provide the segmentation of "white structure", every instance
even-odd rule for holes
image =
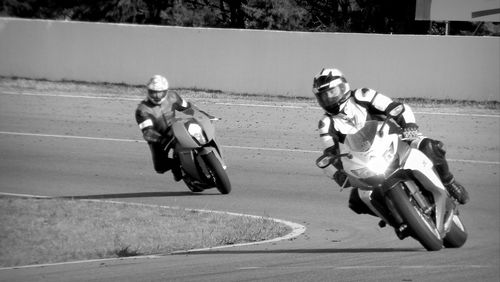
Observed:
[[[370,87],[393,97],[418,97],[478,100],[500,100],[500,37],[430,36],[330,33],[282,32],[272,31],[192,28],[35,20],[0,18],[0,75],[55,80],[69,80],[134,84],[144,84],[152,74],[163,74],[168,78],[172,88],[192,88],[218,90],[245,93],[312,97],[311,89],[313,76],[324,67],[335,67],[342,70],[353,87]]]

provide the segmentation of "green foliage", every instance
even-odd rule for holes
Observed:
[[[245,8],[246,19],[246,28],[257,29],[284,30],[303,30],[310,18],[310,16],[306,9],[297,5],[294,0],[273,0],[269,1],[265,0],[253,0],[248,3]]]
[[[0,16],[31,18],[88,21],[201,27],[238,28],[298,31],[348,32],[426,34],[444,34],[444,24],[414,20],[416,0],[407,1],[393,0],[0,0]],[[468,35],[498,35],[498,25],[484,25],[480,23],[466,23],[454,22],[449,34]]]

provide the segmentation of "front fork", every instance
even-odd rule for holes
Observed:
[[[406,189],[410,200],[415,202],[425,215],[434,218],[438,229],[442,237],[447,232],[456,209],[453,205],[452,201],[446,198],[447,200],[442,208],[443,198],[434,191],[431,194],[436,203],[431,203],[428,198],[424,196],[417,184],[403,169],[392,175],[392,179],[391,183],[387,183],[383,187],[370,191],[360,191],[360,198],[382,219],[397,229],[403,226],[404,222],[393,206],[392,202],[385,197],[385,193],[391,189]]]
[[[413,198],[425,214],[429,216],[430,215],[432,211],[434,206],[430,204],[426,197],[423,196],[421,191],[418,187],[415,182],[410,180],[411,181],[406,181],[404,184],[408,190],[411,198]]]
[[[364,203],[382,219],[387,223],[396,228],[404,224],[402,219],[393,206],[392,202],[385,197],[386,192],[391,189],[406,189],[411,199],[413,199],[426,215],[430,216],[434,207],[422,193],[415,182],[409,178],[405,171],[401,170],[395,172],[392,176],[392,181],[381,187],[368,191],[363,191],[359,190],[359,194]]]

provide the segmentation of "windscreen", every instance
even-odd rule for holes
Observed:
[[[379,123],[378,121],[367,121],[364,127],[354,134],[346,135],[345,144],[350,147],[353,151],[360,152],[366,152],[371,146],[377,132],[377,127]]]

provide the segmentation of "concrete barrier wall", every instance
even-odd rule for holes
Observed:
[[[500,37],[421,36],[330,33],[314,33],[192,28],[72,22],[0,18],[0,75],[58,80],[71,80],[136,84],[144,84],[152,74],[163,74],[168,78],[173,88],[194,88],[229,91],[243,93],[300,96],[311,96],[312,77],[324,67],[337,67],[343,71],[354,88],[369,87],[394,97],[421,97],[445,99],[490,100],[500,101]]]

